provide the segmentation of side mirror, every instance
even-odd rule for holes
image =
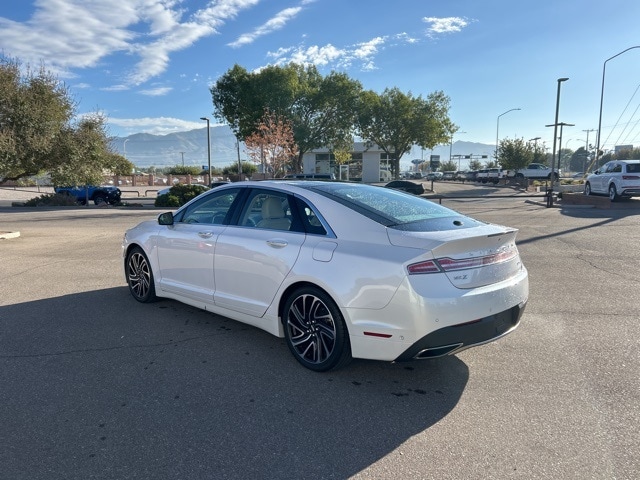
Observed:
[[[169,226],[174,224],[174,220],[173,213],[171,212],[165,212],[167,213],[163,213],[158,216],[158,221],[159,225],[165,225]]]

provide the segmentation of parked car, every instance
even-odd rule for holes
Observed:
[[[228,184],[205,192],[174,212],[163,213],[126,231],[122,246],[124,274],[132,297],[143,304],[164,296],[262,329],[284,339],[295,359],[310,370],[324,371],[345,365],[352,357],[389,361],[424,359],[454,354],[470,347],[493,341],[513,331],[518,325],[528,297],[528,273],[521,260],[515,242],[517,230],[478,221],[423,198],[389,188],[355,183],[311,181],[251,181]]]
[[[454,180],[456,172],[454,171],[444,171],[443,174],[443,180]]]
[[[54,190],[56,194],[68,195],[75,198],[77,203],[84,206],[88,201],[92,201],[97,205],[104,203],[114,205],[120,202],[121,196],[121,192],[119,188],[112,186],[99,186],[88,185],[84,186],[55,187]]]
[[[424,188],[422,184],[404,180],[397,180],[389,182],[384,186],[387,188],[392,188],[398,190],[404,191],[416,195],[420,195],[424,193]]]
[[[511,177],[512,176],[521,179],[551,179],[552,173],[552,169],[544,164],[536,163],[530,163],[526,168],[522,168],[515,171],[509,171],[507,175]],[[557,180],[561,174],[560,170],[555,170],[553,173],[554,179]]]
[[[475,180],[476,182],[487,183],[488,179],[488,169],[480,169],[482,170],[478,170],[476,176]]]
[[[607,194],[611,201],[616,201],[623,197],[630,198],[628,197],[640,196],[640,160],[617,160],[608,162],[586,178],[584,189],[584,195],[599,194]]]
[[[488,169],[487,170],[487,182],[489,183],[498,184],[499,182],[503,177],[503,170],[500,168],[490,168]]]
[[[426,179],[429,180],[438,181],[443,179],[443,172],[430,172],[426,175]]]

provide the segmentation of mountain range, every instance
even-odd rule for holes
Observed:
[[[160,168],[178,165],[196,166],[201,167],[208,164],[207,135],[206,127],[198,129],[161,135],[142,133],[135,134],[125,137],[116,137],[112,139],[112,147],[118,153],[124,156],[138,168],[146,168],[153,166]],[[441,161],[447,161],[451,153],[462,169],[467,168],[470,159],[460,158],[456,156],[465,155],[477,158],[483,163],[490,161],[496,146],[474,142],[456,141],[451,145],[436,146],[433,150],[424,150],[416,146],[401,158],[401,170],[407,170],[413,167],[411,160],[423,160],[428,161],[431,155],[439,155]],[[238,156],[242,161],[248,158],[242,142],[239,147],[232,131],[228,126],[210,126],[211,154],[211,168],[222,168],[238,161]],[[486,160],[481,156],[487,156]]]

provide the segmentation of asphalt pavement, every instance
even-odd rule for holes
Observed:
[[[390,479],[405,478],[640,479],[640,308],[638,283],[640,210],[631,202],[605,209],[578,207],[546,208],[522,196],[518,198],[474,198],[444,199],[443,204],[479,219],[519,228],[518,247],[530,275],[530,299],[520,327],[504,339],[439,360],[396,364],[357,360],[342,370],[318,375],[303,368],[291,356],[284,341],[257,329],[170,300],[144,306],[132,300],[124,280],[120,245],[124,230],[159,213],[151,207],[88,207],[52,208],[0,207],[0,230],[21,232],[19,237],[0,242],[0,479],[171,479],[322,478]]]

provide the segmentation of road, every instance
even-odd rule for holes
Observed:
[[[410,478],[636,479],[640,477],[640,322],[637,237],[640,209],[545,208],[521,199],[444,200],[445,205],[480,219],[519,228],[519,249],[530,274],[531,296],[520,327],[502,340],[439,360],[403,364],[357,361],[337,372],[317,374],[298,366],[282,340],[259,330],[169,300],[144,306],[130,298],[121,272],[120,241],[125,229],[158,213],[150,209],[90,208],[48,209],[0,208],[0,229],[20,230],[20,238],[0,241],[0,477],[10,479],[329,478],[385,479]]]

